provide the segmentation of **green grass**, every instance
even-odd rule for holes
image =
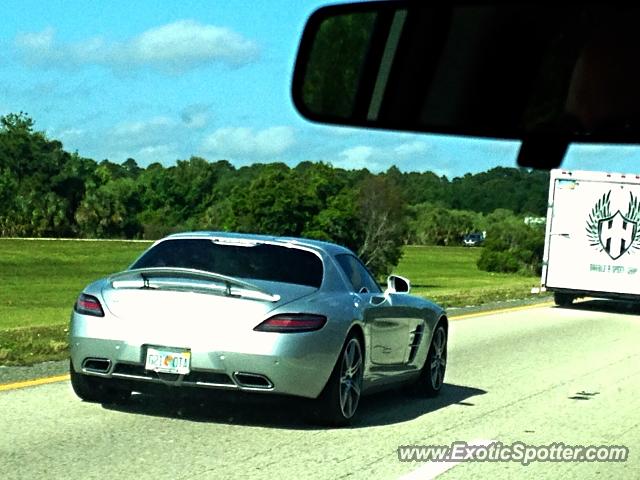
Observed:
[[[395,273],[411,279],[412,293],[431,299],[446,307],[476,305],[501,300],[525,298],[530,295],[531,288],[539,285],[540,281],[539,277],[492,273],[478,270],[476,263],[482,250],[478,248],[422,246],[407,246]]]
[[[66,324],[58,325],[16,328],[5,330],[0,330],[0,365],[24,365],[47,361],[65,359],[69,357],[68,348],[68,329]]]
[[[108,274],[125,269],[150,243],[84,241],[62,240],[24,240],[0,239],[0,330],[19,327],[64,324],[68,321],[72,306],[78,294],[87,284]]]
[[[75,299],[85,285],[108,274],[126,269],[151,243],[115,241],[111,242],[60,240],[24,240],[0,239],[0,365],[30,364],[46,360],[62,359],[68,357],[67,330],[70,313]],[[413,293],[429,298],[445,306],[477,305],[491,301],[526,297],[532,287],[538,285],[539,278],[482,272],[477,269],[476,262],[481,250],[461,247],[439,247],[409,246],[396,270],[398,274],[408,277],[412,281]]]
[[[112,242],[61,240],[24,240],[0,239],[0,365],[23,365],[49,360],[68,358],[68,323],[72,307],[78,294],[87,284],[108,274],[125,269],[149,246],[149,242]]]

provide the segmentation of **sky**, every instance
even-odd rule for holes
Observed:
[[[50,0],[2,0],[0,31],[0,115],[24,111],[35,120],[35,128],[62,142],[65,149],[93,159],[122,162],[131,156],[143,167],[157,161],[168,167],[180,159],[200,156],[211,161],[226,159],[238,167],[256,162],[281,161],[293,166],[302,161],[323,161],[342,168],[367,168],[374,172],[384,171],[394,164],[403,171],[431,171],[451,177],[484,171],[495,166],[515,166],[519,143],[511,142],[367,130],[314,124],[302,118],[294,109],[290,96],[290,84],[298,43],[307,17],[327,0],[207,0],[203,1],[119,0],[102,1]],[[563,166],[569,168],[598,169],[636,173],[640,168],[640,153],[638,147],[572,147]]]

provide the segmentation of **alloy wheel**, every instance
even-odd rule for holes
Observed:
[[[357,408],[360,397],[363,374],[362,352],[359,340],[355,337],[350,339],[346,346],[342,357],[340,375],[340,384],[339,397],[341,410],[344,417],[348,419],[353,416]]]
[[[434,334],[432,342],[432,352],[430,366],[430,373],[431,385],[434,390],[438,390],[442,387],[446,366],[446,344],[447,340],[444,328],[439,327]]]

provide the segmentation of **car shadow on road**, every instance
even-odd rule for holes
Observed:
[[[358,415],[353,425],[354,428],[387,425],[408,421],[452,405],[474,406],[473,402],[469,401],[472,397],[486,394],[486,390],[470,387],[445,383],[438,397],[429,398],[415,393],[409,393],[404,390],[393,390],[366,397],[362,401]]]
[[[559,308],[573,310],[588,311],[595,312],[612,313],[637,316],[640,315],[640,302],[636,302],[621,300],[599,299],[589,299],[587,300],[579,301],[571,304],[570,306],[557,306],[554,308]]]
[[[274,428],[304,430],[313,430],[324,429],[314,417],[314,401],[267,395],[250,395],[233,392],[213,392],[206,395],[193,395],[173,397],[164,394],[156,396],[135,393],[128,402],[123,404],[103,404],[104,408],[125,413],[181,419],[186,421],[269,427]],[[361,401],[357,415],[350,428],[361,428],[394,424],[411,420],[454,404],[474,406],[467,400],[474,396],[485,394],[485,390],[445,383],[439,397],[427,398],[401,390],[392,390],[365,397]]]

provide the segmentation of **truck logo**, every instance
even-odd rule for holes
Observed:
[[[640,205],[637,198],[631,192],[627,214],[623,214],[619,209],[612,215],[610,209],[610,200],[611,190],[598,200],[592,210],[587,221],[586,230],[590,245],[601,251],[605,251],[612,259],[616,260],[626,253],[632,248],[636,249],[640,248],[640,232],[638,227],[640,223]]]

